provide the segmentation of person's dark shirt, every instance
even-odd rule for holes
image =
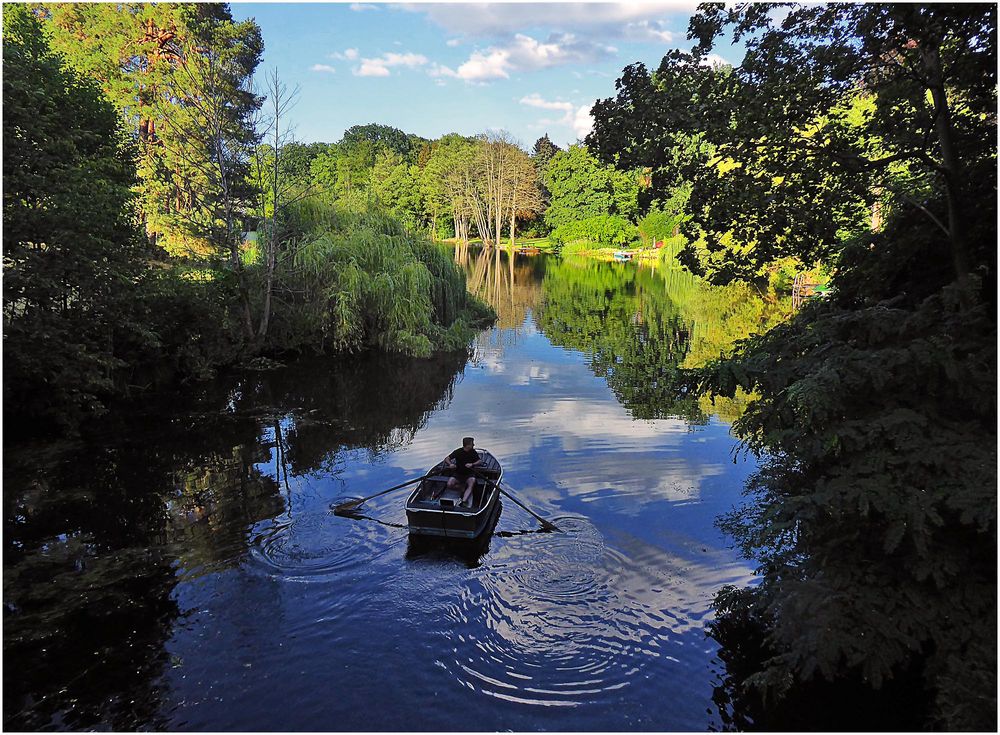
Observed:
[[[449,459],[453,459],[456,463],[456,473],[467,476],[473,474],[474,470],[465,467],[465,464],[477,462],[480,458],[475,449],[467,450],[463,447],[453,451],[449,456]]]

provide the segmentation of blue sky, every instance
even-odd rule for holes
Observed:
[[[255,18],[262,30],[266,50],[257,74],[276,68],[287,87],[298,88],[298,100],[291,114],[296,139],[305,142],[337,142],[349,126],[377,121],[430,139],[452,132],[470,136],[490,130],[507,130],[527,148],[545,133],[562,148],[589,132],[589,109],[597,98],[613,96],[615,81],[624,66],[639,60],[655,69],[667,49],[691,47],[685,32],[694,3],[232,3],[236,19]],[[743,53],[727,47],[717,51],[724,61],[738,62]]]

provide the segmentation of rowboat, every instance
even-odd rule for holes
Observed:
[[[476,448],[483,463],[477,470],[477,479],[473,490],[471,507],[459,506],[465,488],[446,489],[449,473],[443,464],[433,467],[406,500],[406,512],[409,531],[411,535],[467,539],[477,538],[491,525],[499,509],[499,484],[502,478],[503,470],[497,459],[487,450]]]
[[[633,253],[628,251],[614,251],[613,256],[614,260],[619,262],[630,261],[633,259]]]

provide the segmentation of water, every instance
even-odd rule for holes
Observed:
[[[712,595],[724,584],[748,585],[752,572],[712,523],[736,502],[753,462],[735,454],[728,423],[740,406],[674,396],[670,391],[677,368],[745,327],[714,323],[702,288],[677,274],[637,270],[635,265],[560,262],[542,257],[491,260],[460,254],[473,288],[495,303],[502,321],[477,339],[471,353],[420,360],[374,355],[303,360],[274,371],[241,373],[114,413],[85,441],[7,451],[4,461],[4,724],[7,729],[370,730],[707,730],[724,726],[711,696],[723,677],[714,642],[704,636]],[[467,434],[505,463],[505,480],[524,504],[558,524],[563,533],[540,533],[535,518],[505,501],[494,534],[476,548],[410,544],[401,491],[367,502],[359,520],[335,516],[330,507],[417,476],[458,445]]]

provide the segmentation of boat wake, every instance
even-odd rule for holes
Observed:
[[[285,517],[273,519],[251,539],[249,559],[251,563],[270,575],[284,579],[306,581],[342,572],[357,566],[369,564],[376,558],[383,555],[404,540],[392,527],[396,524],[342,523],[327,512],[316,512],[289,518]]]
[[[605,545],[603,538],[589,522],[581,518],[556,519],[564,533],[537,537],[520,537],[503,545],[468,583],[448,612],[453,644],[450,660],[438,661],[466,685],[491,697],[537,706],[572,707],[596,702],[627,686],[649,661],[660,656],[661,644],[670,631],[664,630],[662,614],[643,605],[619,588],[617,572],[626,560]]]

